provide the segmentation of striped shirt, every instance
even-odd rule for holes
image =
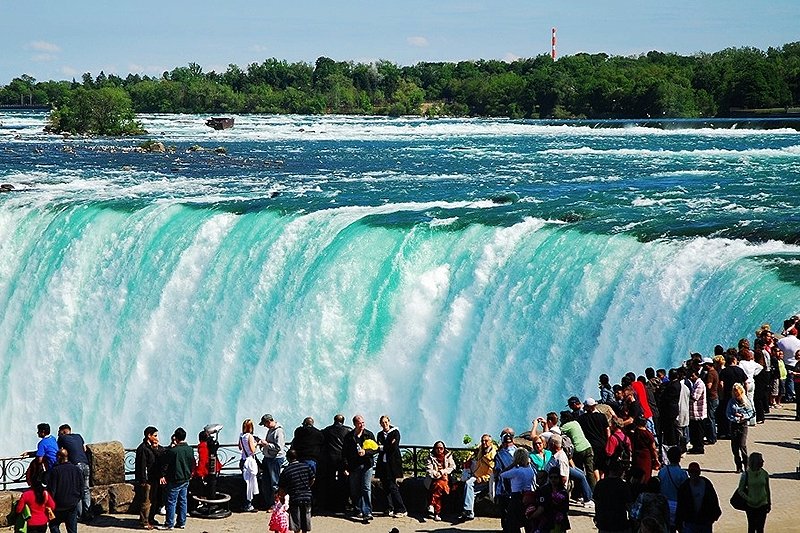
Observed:
[[[295,461],[288,464],[280,474],[278,486],[288,492],[290,504],[310,503],[312,499],[312,495],[311,486],[314,480],[314,475],[312,469],[307,463],[299,461]]]

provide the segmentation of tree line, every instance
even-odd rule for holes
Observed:
[[[353,114],[508,117],[513,118],[633,118],[659,117],[685,118],[729,116],[731,108],[788,108],[800,104],[800,41],[765,50],[747,47],[685,56],[654,51],[634,57],[581,53],[552,60],[548,54],[507,62],[496,60],[449,62],[425,62],[403,67],[388,61],[363,64],[320,57],[314,64],[270,59],[242,68],[232,64],[223,72],[205,72],[196,62],[165,72],[159,77],[85,73],[81,80],[40,82],[24,74],[0,89],[0,104],[19,104],[21,100],[58,109],[69,108],[74,116],[77,102],[100,98],[128,104],[133,113],[242,113]],[[61,122],[74,119],[68,112]]]

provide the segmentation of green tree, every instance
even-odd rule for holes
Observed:
[[[145,132],[135,119],[130,98],[122,88],[106,87],[98,89],[86,89],[81,87],[75,90],[67,102],[52,111],[49,117],[49,130],[55,132],[84,133],[107,135],[119,135],[140,134]]]

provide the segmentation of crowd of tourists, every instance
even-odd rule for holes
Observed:
[[[597,397],[569,397],[566,409],[533,419],[530,430],[518,435],[510,426],[502,429],[497,440],[485,433],[467,460],[458,464],[444,442],[436,441],[427,455],[424,485],[429,519],[440,521],[444,500],[458,495],[459,521],[473,520],[476,499],[482,497],[498,508],[502,532],[562,532],[570,529],[570,504],[594,516],[596,526],[602,532],[709,532],[722,513],[717,492],[695,461],[684,470],[680,463],[684,455],[699,456],[723,438],[730,441],[733,470],[741,475],[738,491],[748,522],[748,531],[762,532],[771,506],[769,479],[761,453],[747,453],[748,428],[763,422],[770,409],[795,400],[795,383],[800,382],[800,319],[792,316],[778,335],[766,324],[756,331],[754,343],[742,338],[734,348],[715,347],[713,358],[694,353],[678,367],[667,369],[646,368],[641,376],[629,371],[613,385],[608,374],[599,375]],[[238,441],[245,490],[243,512],[258,512],[257,506],[270,512],[269,528],[274,531],[310,531],[312,512],[346,515],[365,524],[373,520],[372,477],[376,474],[384,491],[386,515],[403,518],[408,512],[397,481],[404,477],[399,430],[386,415],[380,417],[377,435],[368,429],[362,415],[352,417],[352,428],[339,413],[331,425],[319,430],[311,416],[304,419],[288,443],[284,429],[270,413],[259,419],[265,436],[256,435],[254,420],[244,419]],[[186,442],[186,431],[177,427],[168,446],[162,448],[156,427],[149,426],[136,452],[135,482],[141,506],[140,519],[144,529],[185,528],[187,516],[187,494],[191,480],[196,480],[195,492],[202,493],[207,479],[222,467],[209,451],[207,434],[200,432],[197,458]],[[31,488],[16,505],[19,512],[28,509],[28,531],[58,531],[58,524],[65,522],[68,532],[76,531],[78,519],[89,520],[88,464],[83,439],[66,425],[60,426],[58,440],[49,435],[49,425],[39,424],[39,442],[28,478]],[[157,514],[164,504],[165,524],[157,524]],[[800,421],[800,401],[795,416]]]

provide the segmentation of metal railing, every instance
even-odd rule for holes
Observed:
[[[27,488],[26,477],[26,472],[32,459],[27,457],[11,457],[7,458],[0,458],[0,486],[3,490]],[[430,446],[408,445],[400,445],[403,461],[403,468],[406,475],[416,477],[423,475],[425,471],[425,466],[430,450]],[[222,474],[238,474],[240,453],[237,444],[221,444],[218,450],[218,458],[222,464]],[[132,480],[135,472],[135,449],[125,449],[124,464],[126,480]],[[460,471],[461,465],[466,456],[473,450],[469,448],[449,448],[456,458],[457,475]],[[196,446],[191,447],[196,450]]]

